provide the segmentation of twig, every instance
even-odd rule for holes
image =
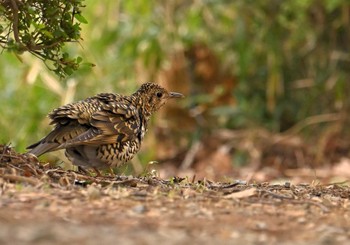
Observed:
[[[258,190],[258,192],[267,194],[275,198],[284,199],[294,199],[293,196],[288,196],[281,194],[277,193],[267,190]]]
[[[284,135],[294,135],[296,134],[304,128],[311,125],[316,124],[327,122],[337,121],[341,119],[342,117],[343,116],[338,113],[328,113],[330,114],[325,114],[313,116],[306,118],[303,120],[299,122],[292,127],[287,130],[282,134]]]
[[[0,175],[0,177],[6,180],[18,182],[26,182],[33,185],[36,185],[40,183],[38,180],[33,178],[21,176],[13,175],[3,174],[5,175]]]
[[[15,0],[10,0],[12,6],[13,20],[13,29],[14,37],[17,43],[21,44],[22,45],[21,41],[19,37],[18,26],[18,7]]]
[[[183,169],[188,169],[192,164],[194,160],[196,154],[200,148],[201,144],[200,141],[196,141],[191,147],[187,153],[184,160],[183,161],[180,167],[180,169],[185,170]]]
[[[5,145],[3,145],[2,148],[2,152],[0,156],[0,163],[2,161],[3,157],[7,155],[5,152],[10,148],[9,146]],[[11,158],[11,155],[10,156]]]
[[[1,154],[0,160],[2,160],[3,157],[7,157],[15,159],[21,159],[21,157],[13,155],[7,154]]]

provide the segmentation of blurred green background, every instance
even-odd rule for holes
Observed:
[[[65,51],[74,56],[81,56],[84,61],[93,63],[96,67],[83,66],[67,78],[61,79],[51,71],[38,59],[26,53],[18,57],[4,49],[0,57],[0,143],[13,145],[18,151],[23,152],[26,146],[38,140],[51,130],[45,115],[55,107],[102,92],[132,93],[142,82],[153,80],[185,93],[187,98],[176,106],[171,104],[172,111],[160,115],[153,124],[161,128],[155,133],[178,139],[169,147],[186,149],[207,135],[214,135],[218,129],[247,130],[261,128],[275,134],[293,131],[315,146],[321,140],[325,132],[331,132],[344,138],[347,132],[348,124],[350,77],[350,0],[278,0],[264,1],[242,0],[229,1],[225,0],[188,1],[184,0],[162,1],[123,1],[109,0],[101,1],[85,0],[82,14],[89,23],[81,25],[81,42],[65,45]],[[157,151],[157,135],[153,143],[140,154],[141,161],[151,159],[157,154],[148,152]],[[172,127],[171,122],[182,122],[182,118],[190,121],[184,130],[179,130],[179,124]],[[237,159],[243,155],[231,148],[229,152],[238,154],[231,159]],[[172,135],[164,133],[164,129],[168,130]]]

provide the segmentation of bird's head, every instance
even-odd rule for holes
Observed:
[[[185,97],[180,93],[174,92],[169,92],[158,84],[148,82],[141,85],[141,87],[132,95],[136,97],[137,97],[140,102],[140,106],[143,107],[144,113],[146,113],[146,116],[149,116],[163,106],[169,99],[176,98],[181,98]]]

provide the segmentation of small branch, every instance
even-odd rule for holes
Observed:
[[[199,149],[200,149],[201,145],[200,141],[196,141],[191,147],[187,153],[184,160],[183,161],[180,167],[182,170],[190,168]]]
[[[10,0],[12,8],[13,18],[13,29],[14,37],[17,43],[21,44],[22,45],[21,41],[19,37],[18,26],[18,12],[19,10],[17,4],[15,0]]]
[[[6,180],[17,182],[24,182],[34,185],[36,185],[40,183],[37,179],[32,178],[28,177],[14,175],[2,174],[4,175],[0,175],[0,177]]]
[[[275,198],[284,199],[294,199],[294,197],[293,196],[289,196],[282,194],[277,193],[267,190],[259,190],[257,191],[263,194],[264,193]]]
[[[337,121],[342,119],[342,115],[338,113],[332,113],[328,114],[325,114],[313,116],[306,118],[287,130],[282,134],[287,135],[294,135],[301,131],[304,128],[311,125],[316,124],[322,123],[329,122]]]

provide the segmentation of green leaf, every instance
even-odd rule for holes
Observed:
[[[83,16],[79,14],[75,14],[74,17],[76,19],[80,22],[86,24],[88,24],[88,22],[85,18],[84,16],[83,18]]]
[[[94,67],[97,66],[93,63],[87,62],[85,62],[80,65],[90,67]]]
[[[74,71],[72,68],[67,66],[68,67],[64,67],[63,69],[64,73],[66,73],[68,75],[72,75]]]
[[[45,30],[41,30],[41,34],[42,32],[46,37],[50,38],[54,38],[54,37],[51,32]]]
[[[82,57],[78,56],[76,59],[76,61],[78,64],[82,62],[83,61]]]

